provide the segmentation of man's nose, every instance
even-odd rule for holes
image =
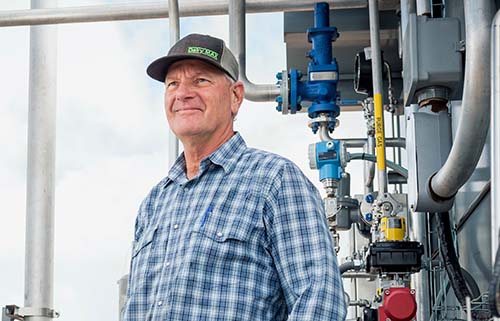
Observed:
[[[175,92],[175,96],[176,100],[181,100],[181,101],[193,98],[194,97],[194,93],[193,86],[187,82],[180,82]]]

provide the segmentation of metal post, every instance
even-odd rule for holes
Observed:
[[[422,15],[431,16],[432,9],[431,6],[431,0],[417,0],[416,5],[417,3],[417,15]]]
[[[413,286],[416,291],[416,300],[418,303],[417,316],[417,320],[429,320],[430,314],[430,297],[431,297],[429,289],[429,271],[427,268],[423,268],[419,272],[412,275]],[[424,257],[429,257],[428,244],[428,235],[427,228],[426,213],[415,212],[411,214],[412,231],[411,236],[412,241],[419,241],[424,247]]]
[[[500,22],[500,11],[498,11],[492,23],[492,38],[493,42],[492,46],[491,69],[491,145],[491,232],[491,249],[492,265],[495,261],[496,251],[498,247],[500,222],[499,220],[500,212],[500,190],[499,186],[500,178],[500,109]]]
[[[170,36],[170,44],[171,48],[179,39],[180,33],[179,5],[177,0],[169,0],[169,14]],[[168,139],[168,159],[169,167],[173,166],[178,156],[179,152],[179,140],[175,135],[170,129]]]
[[[382,75],[382,63],[380,42],[379,17],[378,3],[377,0],[369,0],[370,35],[372,68],[373,88],[374,99],[375,107],[374,111],[375,117],[375,131],[376,145],[377,165],[378,191],[381,193],[386,193],[388,188],[387,183],[385,144],[384,124],[382,100],[382,92],[383,88]]]
[[[46,26],[32,26],[30,30],[29,109],[28,132],[27,194],[26,207],[25,297],[24,306],[34,311],[39,311],[43,308],[53,308],[54,231],[55,149],[56,115],[56,80],[57,52],[57,27],[53,25]],[[31,0],[31,8],[57,7],[57,0]],[[25,316],[24,321],[49,321],[50,317],[33,313],[33,316]]]

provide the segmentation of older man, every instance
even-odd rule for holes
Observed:
[[[184,145],[184,151],[171,168],[167,177],[154,187],[141,205],[136,222],[127,301],[122,312],[124,321],[178,321],[218,320],[265,321],[295,320],[306,321],[340,321],[345,318],[346,308],[341,280],[320,197],[316,189],[293,163],[274,154],[247,147],[242,137],[233,131],[233,122],[244,97],[244,85],[238,81],[238,64],[222,40],[205,35],[191,34],[177,42],[166,56],[154,61],[147,70],[151,77],[165,83],[165,110],[170,128]]]

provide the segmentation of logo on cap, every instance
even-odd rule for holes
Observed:
[[[201,54],[209,57],[215,60],[218,60],[219,53],[216,52],[207,48],[201,47],[188,47],[187,50],[188,53]]]

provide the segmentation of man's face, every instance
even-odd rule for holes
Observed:
[[[170,128],[181,141],[186,138],[193,137],[202,138],[202,141],[209,141],[213,138],[218,138],[233,132],[233,119],[239,108],[242,98],[243,90],[241,82],[233,83],[225,76],[224,72],[209,64],[197,59],[187,59],[176,62],[170,66],[165,82],[165,110]]]

